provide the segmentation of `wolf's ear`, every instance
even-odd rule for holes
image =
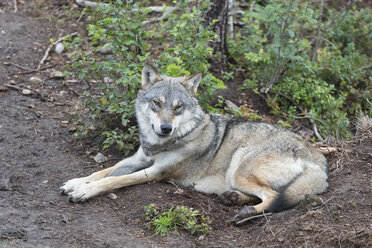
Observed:
[[[149,88],[161,79],[159,74],[156,70],[150,63],[146,62],[143,68],[142,73],[142,89],[147,89]]]
[[[202,78],[202,73],[200,72],[197,73],[192,75],[188,77],[181,83],[185,88],[191,92],[191,93],[196,94],[197,92],[198,87]]]

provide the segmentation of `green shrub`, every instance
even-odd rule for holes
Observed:
[[[211,223],[208,217],[201,215],[198,210],[193,210],[192,208],[188,208],[184,206],[178,206],[175,208],[172,207],[167,211],[160,213],[155,204],[151,204],[144,207],[145,211],[145,215],[144,217],[148,224],[157,234],[164,235],[170,233],[178,233],[177,229],[183,229],[190,232],[192,234],[208,234],[210,230],[209,224]]]
[[[319,4],[308,4],[308,2],[290,0],[288,1],[269,1],[264,7],[256,4],[253,11],[247,10],[243,19],[247,25],[236,34],[236,39],[230,42],[231,53],[239,64],[247,72],[248,77],[242,84],[241,89],[251,89],[266,96],[269,104],[275,114],[283,114],[290,120],[304,117],[317,124],[323,136],[333,136],[341,138],[350,136],[349,125],[351,116],[363,113],[372,114],[371,77],[371,58],[361,53],[372,46],[371,37],[370,10],[358,10],[354,8],[347,12],[337,12],[331,8],[323,7]],[[361,43],[361,50],[357,49],[353,42]],[[356,40],[358,36],[360,41]]]
[[[217,39],[216,35],[211,28],[212,23],[207,25],[202,15],[210,5],[210,1],[194,0],[178,1],[181,13],[172,14],[161,28],[162,32],[165,36],[164,41],[164,50],[155,62],[158,66],[161,73],[170,76],[177,77],[185,75],[190,75],[200,71],[204,74],[201,82],[199,100],[205,107],[211,110],[216,110],[208,104],[217,89],[221,89],[225,88],[223,81],[217,78],[208,71],[210,65],[208,61],[212,56],[212,48],[207,44]],[[190,3],[194,5],[192,8],[189,7]]]
[[[371,10],[354,8],[337,11],[325,2],[321,8],[322,1],[315,3],[297,0],[269,0],[255,4],[253,10],[247,10],[243,18],[246,25],[235,33],[235,39],[229,41],[230,52],[237,64],[231,65],[235,71],[242,70],[249,76],[241,85],[241,89],[251,89],[264,96],[275,114],[282,114],[290,121],[296,118],[305,118],[318,126],[322,136],[350,137],[349,126],[354,115],[365,113],[372,116],[372,85],[370,48],[372,44]],[[211,112],[228,113],[250,119],[260,118],[242,109],[228,110],[222,108],[221,97],[218,106],[210,106],[209,102],[217,90],[225,87],[222,81],[209,72],[212,49],[207,45],[218,38],[203,18],[203,13],[211,5],[211,0],[183,0],[176,2],[180,9],[169,16],[150,31],[144,29],[142,24],[147,18],[147,11],[131,0],[125,1],[116,0],[102,6],[93,14],[96,24],[89,25],[89,45],[82,51],[84,42],[79,36],[67,45],[77,50],[67,73],[77,76],[80,80],[88,82],[95,81],[99,82],[98,91],[84,94],[88,117],[78,116],[78,134],[88,135],[92,132],[99,132],[105,136],[104,148],[115,145],[127,153],[135,147],[137,130],[134,126],[134,100],[140,85],[142,64],[153,52],[154,63],[162,74],[178,77],[202,71],[204,75],[198,97],[202,104]],[[104,46],[112,48],[113,54],[105,55],[95,53]],[[224,73],[225,79],[233,79],[234,71]]]
[[[146,18],[147,11],[143,10],[140,6],[132,1],[128,1],[124,2],[117,0],[108,5],[101,5],[95,14],[96,23],[89,25],[88,29],[89,37],[89,44],[86,51],[82,50],[76,52],[72,60],[72,64],[70,68],[72,74],[77,73],[80,80],[90,81],[94,79],[99,82],[99,93],[93,94],[85,91],[84,98],[89,111],[88,120],[78,119],[80,134],[86,135],[89,131],[89,124],[92,119],[98,121],[99,125],[93,128],[105,131],[101,134],[106,137],[104,144],[104,149],[116,144],[118,149],[122,150],[127,154],[133,149],[136,141],[136,129],[133,122],[134,108],[134,100],[141,83],[141,72],[144,62],[148,56],[146,52],[148,46],[144,40],[150,38],[150,33],[142,28],[142,23]],[[97,52],[103,47],[108,47],[112,49],[112,54],[105,55],[89,52],[92,51]],[[77,38],[70,45],[70,47],[81,48],[82,44],[81,39]],[[113,120],[119,120],[119,124],[117,121],[112,125]]]

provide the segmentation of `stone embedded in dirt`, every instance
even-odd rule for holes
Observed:
[[[8,87],[4,86],[0,86],[0,92],[6,92],[8,89]]]
[[[198,240],[201,241],[205,239],[205,237],[206,236],[202,235],[198,237]]]
[[[11,191],[12,189],[10,185],[10,181],[9,178],[5,178],[0,179],[0,191]]]
[[[55,48],[55,51],[57,54],[61,54],[65,49],[64,45],[62,43],[58,43]]]
[[[62,219],[62,222],[67,223],[70,221],[68,217],[69,216],[67,216],[63,214],[61,215]]]
[[[28,89],[23,89],[21,93],[24,95],[31,95],[32,93],[32,91]]]
[[[107,159],[102,153],[98,153],[94,158],[95,162],[99,163],[103,163],[107,161]]]
[[[50,74],[50,78],[63,78],[64,77],[62,72],[60,71],[52,71]]]
[[[108,196],[110,199],[115,200],[118,198],[116,194],[112,193],[109,193]]]
[[[41,79],[37,77],[31,77],[29,80],[29,82],[34,83],[42,83],[42,79]]]
[[[76,132],[77,128],[76,130],[76,127],[70,127],[68,130],[69,133],[73,133]]]

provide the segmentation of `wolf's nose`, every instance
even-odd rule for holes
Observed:
[[[164,123],[163,125],[162,123],[160,127],[163,134],[170,134],[172,131],[172,125],[168,124],[169,123]]]

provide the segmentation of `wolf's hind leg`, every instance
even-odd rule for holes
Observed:
[[[279,193],[272,189],[266,184],[259,180],[257,177],[251,175],[247,177],[235,177],[234,184],[234,188],[248,195],[252,195],[256,196],[262,200],[262,202],[254,206],[250,205],[243,208],[233,219],[232,223],[236,225],[241,221],[252,216],[268,211],[272,205],[279,195]]]

